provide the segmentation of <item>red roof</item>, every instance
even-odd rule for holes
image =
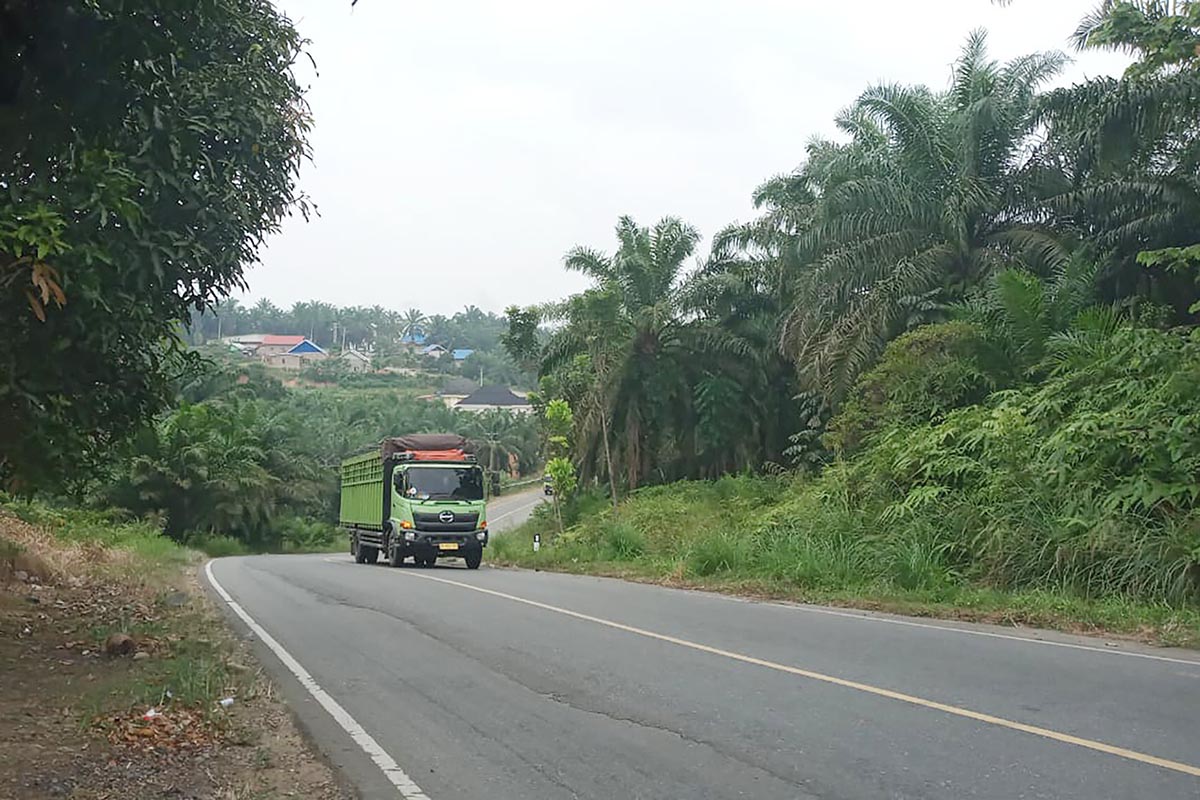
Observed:
[[[261,345],[290,346],[294,346],[303,342],[306,337],[299,335],[264,335]]]

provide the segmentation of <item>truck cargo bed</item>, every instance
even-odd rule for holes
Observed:
[[[384,499],[384,468],[381,454],[377,451],[349,459],[341,465],[341,493],[339,517],[340,524],[345,527],[382,530]]]

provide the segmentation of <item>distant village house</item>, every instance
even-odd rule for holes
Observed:
[[[351,372],[361,373],[370,371],[372,364],[371,358],[368,354],[352,348],[344,351],[340,354],[339,358]]]
[[[454,407],[461,410],[476,413],[492,410],[500,409],[517,414],[525,414],[531,412],[533,408],[526,397],[516,394],[506,386],[496,385],[482,387],[456,403]]]
[[[245,355],[257,358],[270,367],[284,369],[300,369],[314,362],[328,358],[328,353],[323,349],[302,335],[247,334],[230,338],[226,340],[229,345]]]

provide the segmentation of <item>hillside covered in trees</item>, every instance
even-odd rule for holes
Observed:
[[[585,484],[633,498],[614,515],[581,498],[590,510],[538,563],[635,561],[666,573],[753,575],[794,586],[879,594],[901,589],[945,594],[969,586],[1194,606],[1200,596],[1200,283],[1200,3],[1108,2],[1081,23],[1073,38],[1079,48],[1116,48],[1135,57],[1124,76],[1046,90],[1067,59],[1061,52],[1034,53],[1002,64],[989,57],[984,31],[967,38],[946,86],[871,85],[837,116],[838,138],[811,142],[801,165],[754,190],[760,217],[719,230],[703,252],[700,233],[681,219],[619,220],[613,250],[572,249],[563,264],[591,278],[591,289],[548,307],[510,312],[512,357],[539,367],[543,399],[562,398],[574,409],[573,456]],[[666,492],[642,487],[745,471],[778,475],[767,483],[675,484]],[[545,344],[521,333],[538,322],[553,322],[556,331]]]

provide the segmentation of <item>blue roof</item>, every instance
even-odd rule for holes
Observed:
[[[452,351],[452,356],[454,360],[464,360],[475,352],[473,349],[456,349]]]
[[[324,353],[323,349],[307,339],[299,343],[286,352],[289,354]]]
[[[424,344],[426,337],[423,333],[410,333],[401,338],[401,343],[408,344],[418,344],[416,345]]]
[[[446,349],[440,345],[435,343],[427,346],[421,351],[425,354],[430,354],[436,350],[440,350],[444,351]]]

